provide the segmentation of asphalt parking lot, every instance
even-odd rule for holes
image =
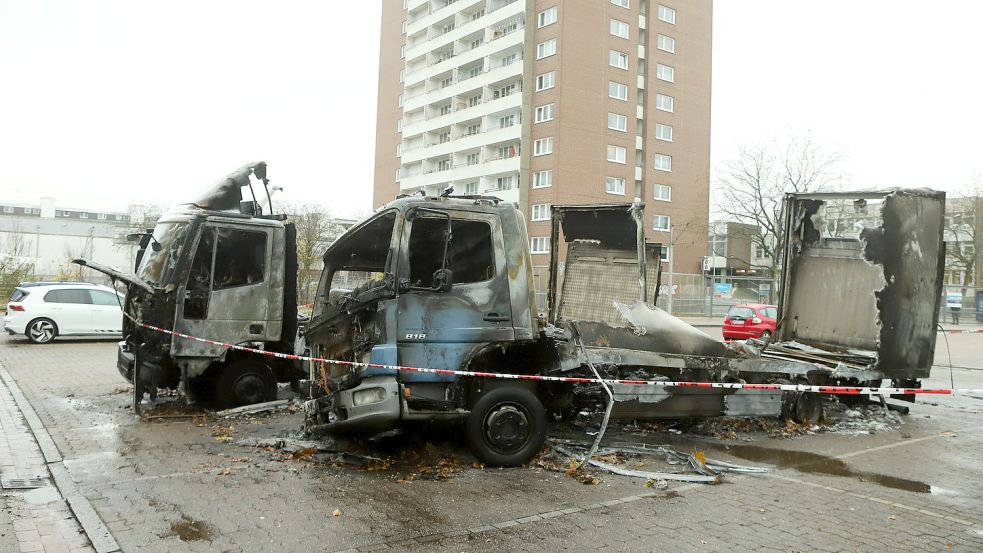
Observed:
[[[828,404],[831,421],[814,429],[784,429],[779,425],[620,425],[608,441],[667,445],[682,452],[704,451],[711,458],[773,469],[762,475],[727,475],[721,484],[657,483],[591,469],[589,478],[572,477],[546,458],[521,469],[483,469],[456,440],[453,428],[418,429],[377,443],[338,443],[360,455],[354,463],[301,448],[284,450],[268,446],[278,439],[296,437],[302,414],[290,410],[223,421],[183,410],[160,411],[165,417],[142,421],[131,412],[129,387],[115,370],[115,343],[107,341],[59,340],[41,347],[7,336],[0,338],[0,479],[43,478],[33,490],[1,489],[4,508],[0,514],[0,551],[363,551],[394,550],[459,551],[976,551],[983,550],[983,397],[965,396],[920,400],[906,417],[886,414],[878,407],[859,412]],[[955,366],[950,377],[958,388],[983,388],[983,334],[948,335]],[[554,436],[588,442],[591,422],[554,429]],[[619,460],[649,470],[677,470],[660,459],[639,457]],[[950,370],[937,367],[928,385],[949,386]],[[944,342],[940,339],[936,361],[947,362]]]

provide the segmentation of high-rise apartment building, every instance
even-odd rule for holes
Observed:
[[[650,242],[673,243],[675,271],[697,273],[706,250],[709,175],[712,0],[383,0],[382,28],[374,205],[382,205],[401,192],[436,194],[452,184],[456,194],[487,194],[518,203],[527,217],[534,265],[547,265],[550,205],[628,202],[638,198],[645,202]]]

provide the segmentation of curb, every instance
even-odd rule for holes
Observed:
[[[7,387],[36,440],[56,488],[69,507],[97,553],[116,553],[121,551],[119,546],[104,523],[86,498],[78,491],[65,466],[61,455],[30,403],[8,371],[0,364],[0,378]]]

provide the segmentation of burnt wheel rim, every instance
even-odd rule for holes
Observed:
[[[47,321],[38,321],[31,325],[29,330],[30,336],[34,341],[41,343],[49,341],[54,337],[54,328],[53,324]]]
[[[266,382],[260,375],[253,373],[249,373],[240,376],[234,381],[231,387],[232,397],[235,403],[239,405],[258,403],[265,399]]]
[[[531,434],[531,426],[528,413],[522,406],[514,403],[501,403],[490,409],[484,420],[484,439],[491,448],[501,453],[512,453],[521,449],[528,441]]]

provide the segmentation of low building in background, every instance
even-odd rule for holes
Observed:
[[[82,257],[99,260],[128,272],[132,272],[136,249],[135,244],[126,241],[126,234],[144,227],[145,211],[142,206],[133,206],[126,212],[80,209],[57,206],[55,198],[43,197],[37,205],[0,203],[0,255],[6,272],[16,273],[17,278],[28,280],[66,280],[108,283],[104,276],[69,263],[73,258]],[[153,220],[146,223],[153,226]]]

